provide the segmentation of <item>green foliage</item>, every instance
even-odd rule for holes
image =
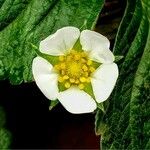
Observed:
[[[150,59],[149,61],[150,55],[150,0],[128,0],[127,6],[124,17],[122,21],[116,38],[116,42],[114,47],[114,51],[115,55],[122,55],[125,57],[119,61],[119,66],[120,74],[117,83],[116,87],[113,92],[111,97],[109,100],[109,104],[107,110],[104,115],[100,110],[96,116],[96,130],[97,134],[101,134],[103,139],[102,144],[104,149],[150,149],[150,144],[149,140],[150,136],[150,94]]]
[[[11,136],[8,130],[4,127],[5,123],[5,114],[3,109],[2,108],[1,106],[0,108],[0,149],[7,149],[8,148],[10,144],[10,140]]]
[[[79,28],[86,28],[90,29],[94,27],[97,18],[101,8],[103,7],[104,0],[93,0],[89,1],[85,0],[78,0],[74,1],[64,0],[39,0],[41,1],[33,0],[4,0],[6,1],[1,0],[0,3],[1,6],[0,11],[0,42],[1,40],[0,47],[0,79],[8,78],[12,84],[19,84],[23,81],[28,82],[33,80],[31,71],[31,67],[32,61],[36,54],[32,47],[30,43],[32,43],[38,47],[40,41],[56,31],[56,30],[65,26],[75,26]]]

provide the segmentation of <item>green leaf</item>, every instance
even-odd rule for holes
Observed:
[[[8,148],[10,144],[10,133],[4,128],[0,128],[0,138],[1,136],[0,141],[0,149],[8,149]]]
[[[78,0],[74,1],[62,0],[39,0],[41,1],[33,0],[2,0],[0,3],[1,7],[0,12],[0,42],[1,40],[0,47],[0,79],[8,78],[12,84],[19,84],[24,81],[25,82],[29,82],[33,80],[31,69],[32,61],[36,54],[34,49],[30,43],[32,43],[38,47],[40,41],[44,39],[49,35],[53,33],[60,28],[67,26],[75,26],[82,29],[93,29],[95,25],[97,18],[105,0],[92,0],[87,2],[87,0]]]
[[[5,116],[6,118],[4,111],[2,107],[0,107],[0,128],[3,127],[6,121]]]
[[[117,55],[123,55],[125,58],[118,62],[120,74],[117,83],[116,87],[113,92],[109,100],[109,105],[105,114],[100,113],[98,112],[96,116],[96,130],[97,134],[101,134],[100,130],[101,131],[104,127],[104,125],[108,127],[102,135],[102,144],[104,148],[109,149],[149,149],[150,125],[149,119],[150,113],[150,95],[149,97],[150,89],[150,33],[150,0],[128,0],[127,6],[124,17],[119,28],[114,48],[114,53]]]
[[[11,139],[11,134],[10,133],[5,127],[6,117],[3,109],[0,105],[0,149],[8,149],[10,145]]]

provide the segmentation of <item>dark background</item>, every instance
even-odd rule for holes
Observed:
[[[4,107],[7,114],[7,127],[10,131],[12,133],[13,139],[12,143],[11,148],[42,148],[40,149],[47,148],[99,148],[99,138],[95,136],[94,127],[94,114],[90,114],[74,115],[68,112],[60,105],[56,106],[52,111],[49,111],[49,100],[47,100],[34,83],[27,84],[23,84],[18,86],[12,86],[6,81],[0,83],[1,98],[1,102]]]
[[[74,148],[99,149],[99,138],[95,134],[94,128],[95,114],[86,114],[74,115],[68,112],[59,104],[51,111],[49,111],[49,100],[45,98],[38,88],[34,83],[22,84],[17,86],[13,86],[7,81],[0,81],[0,103],[4,108],[6,112],[7,120],[7,124],[6,128],[11,132],[12,136],[12,141],[11,148],[17,149],[37,149],[41,149],[48,148],[46,149],[55,148]],[[107,0],[100,16],[95,30],[108,37],[111,42],[111,48],[113,47],[114,41],[115,36],[122,16],[125,5],[125,0]]]

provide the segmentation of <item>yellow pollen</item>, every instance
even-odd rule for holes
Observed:
[[[89,68],[85,65],[83,65],[82,69],[85,71],[89,70],[87,69]]]
[[[86,63],[86,61],[83,57],[81,60],[82,63]]]
[[[76,63],[77,62],[73,62],[69,64],[68,65],[68,73],[72,76],[78,76],[80,74],[81,68],[80,64]]]
[[[65,57],[63,56],[59,56],[59,61],[64,61]]]
[[[64,80],[63,77],[60,76],[58,79],[58,80],[61,84]]]
[[[64,81],[65,80],[69,79],[69,76],[65,75],[63,77]]]
[[[78,86],[80,90],[83,90],[85,86],[83,85],[85,84],[79,84]]]
[[[88,66],[92,65],[92,61],[90,60],[88,60],[87,63]]]
[[[59,65],[56,65],[54,66],[55,70],[60,70],[60,69]]]
[[[61,74],[64,75],[65,75],[65,71],[63,70],[61,70]]]
[[[95,71],[95,67],[91,64],[93,64],[93,61],[89,59],[88,54],[89,53],[84,52],[80,52],[73,50],[71,50],[68,54],[61,56],[59,56],[59,61],[54,67],[54,68],[58,73],[59,74],[58,81],[61,84],[67,89],[71,87],[72,86],[76,86],[80,89],[82,90],[85,88],[86,84],[91,82],[91,76],[94,71]]]
[[[95,68],[94,67],[90,67],[90,71],[93,73],[95,70]]]
[[[67,57],[67,61],[71,61],[72,60],[72,56],[68,55]]]
[[[75,84],[79,84],[80,83],[78,79],[76,79],[75,82]]]
[[[83,57],[87,57],[87,53],[83,52],[81,52],[81,56]]]
[[[75,54],[74,59],[76,60],[80,60],[80,58],[81,58],[79,54]]]
[[[61,63],[60,66],[61,69],[65,69],[66,68],[66,64],[65,63]]]
[[[89,77],[86,79],[87,83],[90,83],[91,82],[91,78]]]
[[[87,77],[89,76],[89,73],[88,72],[84,72],[84,76]]]
[[[66,82],[65,85],[66,88],[68,88],[72,85],[68,82]]]
[[[69,79],[70,83],[75,83],[75,79],[71,78]]]
[[[80,77],[80,81],[82,82],[86,82],[86,78],[84,77]]]

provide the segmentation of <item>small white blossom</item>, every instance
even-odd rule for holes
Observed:
[[[34,78],[37,85],[46,97],[51,100],[55,100],[58,99],[63,106],[70,112],[75,114],[93,112],[97,108],[96,103],[100,103],[108,99],[115,85],[116,81],[118,77],[118,68],[114,61],[114,56],[109,49],[110,43],[108,39],[102,35],[93,31],[85,30],[80,33],[79,29],[74,27],[65,27],[60,29],[55,33],[47,37],[47,38],[40,42],[40,46],[39,48],[41,52],[52,56],[58,56],[59,59],[57,64],[50,63],[49,61],[39,56],[33,59],[32,69]],[[93,97],[89,92],[85,92],[86,87],[90,84],[92,87]],[[81,50],[77,50],[74,46],[78,39],[82,47]],[[60,85],[65,89],[62,91],[60,91],[59,86]],[[99,63],[99,66],[94,65]]]

